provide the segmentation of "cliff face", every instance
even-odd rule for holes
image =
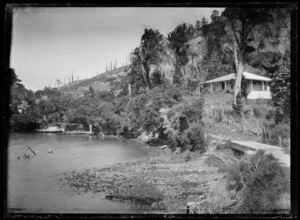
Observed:
[[[183,49],[187,51],[188,62],[183,67],[182,65],[181,70],[183,77],[188,77],[197,78],[201,76],[200,70],[201,68],[199,65],[202,60],[207,52],[207,43],[205,39],[199,36],[194,38],[187,43],[186,44]],[[158,65],[152,65],[150,74],[152,74],[155,70],[159,70],[164,76],[167,80],[173,83],[173,76],[175,72],[176,59],[176,55],[174,51],[170,49],[168,40],[164,38],[164,52],[160,55],[161,61]]]

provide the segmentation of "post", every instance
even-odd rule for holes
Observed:
[[[226,91],[226,82],[228,81],[224,81],[225,86],[224,87],[225,93]]]
[[[253,80],[251,80],[251,88],[250,86],[251,91],[250,92],[254,91],[253,90]]]
[[[211,82],[210,86],[211,84],[211,93],[213,93],[213,87]]]
[[[129,98],[131,99],[132,96],[131,91],[131,84],[129,82],[128,88]]]
[[[281,145],[281,136],[278,136],[279,147],[281,147],[282,143]]]
[[[92,134],[93,133],[92,128],[92,124],[89,124],[89,133]]]

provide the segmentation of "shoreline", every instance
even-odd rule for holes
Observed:
[[[91,192],[95,194],[104,194],[106,199],[114,201],[120,201],[132,204],[135,208],[137,206],[149,213],[162,212],[171,213],[186,214],[187,203],[191,203],[203,202],[209,195],[211,185],[219,184],[219,182],[224,177],[224,173],[220,172],[217,167],[209,166],[206,162],[207,157],[196,153],[192,157],[190,161],[186,161],[186,153],[174,155],[168,148],[166,149],[157,148],[150,156],[150,159],[142,159],[123,163],[119,163],[101,168],[95,168],[64,174],[60,181],[79,193]],[[208,205],[203,205],[206,210]]]

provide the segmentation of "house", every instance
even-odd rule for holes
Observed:
[[[269,83],[272,79],[258,75],[246,72],[243,72],[243,80],[245,80],[246,86],[247,95],[247,99],[271,99],[271,95]],[[236,78],[235,73],[232,73],[227,75],[210,80],[203,83],[204,87],[204,89],[210,93],[215,93],[223,91],[226,92],[233,92],[234,90],[235,80]]]

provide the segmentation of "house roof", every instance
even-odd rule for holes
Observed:
[[[246,72],[243,73],[243,74],[246,80],[247,79],[262,81],[271,81],[271,80],[270,78],[258,75]]]
[[[245,79],[253,80],[264,81],[271,81],[271,79],[266,77],[261,76],[254,74],[246,72],[243,72],[243,77],[244,75]],[[221,82],[230,80],[235,79],[235,73],[233,73],[220,77],[216,78],[205,82],[205,84],[210,83]]]

